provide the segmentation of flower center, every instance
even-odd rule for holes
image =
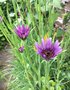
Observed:
[[[49,59],[54,55],[53,50],[49,50],[51,49],[47,50],[43,50],[42,52],[45,56],[46,54],[46,59]]]
[[[22,39],[25,39],[25,32],[23,32],[22,34],[21,32]]]

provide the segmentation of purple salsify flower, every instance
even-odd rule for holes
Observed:
[[[57,39],[53,45],[52,40],[53,39],[49,38],[45,40],[43,38],[41,44],[39,44],[36,42],[35,44],[36,52],[40,55],[45,59],[48,60],[52,59],[59,54],[62,50],[63,49],[59,46],[60,44]]]
[[[24,25],[20,26],[21,25],[18,25],[15,30],[16,34],[22,39],[28,38],[26,37],[29,35],[30,29],[27,25],[26,28]]]
[[[22,53],[24,50],[24,46],[21,46],[18,50]]]

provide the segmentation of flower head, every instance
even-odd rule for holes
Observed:
[[[22,53],[24,50],[24,46],[21,46],[18,50]]]
[[[59,46],[60,44],[57,39],[56,41],[53,45],[52,40],[53,39],[49,38],[45,40],[43,38],[41,44],[39,44],[36,42],[35,44],[36,52],[40,55],[45,59],[48,60],[52,59],[59,54],[62,50],[63,49]]]
[[[29,27],[27,25],[26,28],[23,24],[22,26],[18,25],[15,30],[16,34],[22,39],[25,39],[28,35],[30,31]]]

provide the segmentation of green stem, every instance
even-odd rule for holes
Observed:
[[[40,57],[38,58],[39,64],[39,69],[38,67],[39,76],[38,74],[39,83],[39,87],[41,90],[41,81],[40,77],[41,79],[40,70],[41,68]]]
[[[46,90],[47,87],[49,89],[47,90],[51,90],[49,88],[49,77],[50,65],[48,61],[46,61],[45,65],[46,63],[45,68],[45,89],[44,90]]]
[[[34,88],[32,84],[30,79],[29,78],[26,68],[26,67],[25,65],[25,70],[28,82],[32,89],[33,90],[34,90]]]

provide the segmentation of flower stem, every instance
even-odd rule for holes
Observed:
[[[50,66],[48,61],[46,61],[45,65],[46,63],[45,68],[45,90],[48,89],[49,90],[49,76]]]
[[[39,64],[38,73],[39,71],[38,75],[39,83],[39,87],[41,90],[41,82],[40,77],[41,79],[40,73],[41,65],[40,61],[40,57],[38,58]]]

